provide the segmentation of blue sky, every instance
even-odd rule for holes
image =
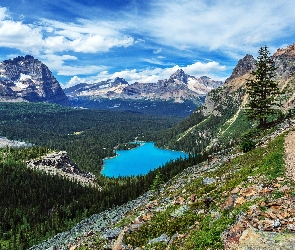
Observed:
[[[122,76],[130,83],[137,82],[155,82],[159,79],[166,79],[180,67],[188,74],[198,76],[205,75],[217,80],[224,80],[230,75],[238,60],[250,53],[256,58],[258,49],[266,44],[272,54],[278,48],[283,48],[295,42],[295,1],[282,0],[177,0],[73,0],[0,0],[0,61],[20,55],[32,55],[46,64],[63,87],[73,85],[84,81],[90,83]]]

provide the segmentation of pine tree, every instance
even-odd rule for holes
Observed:
[[[157,191],[161,186],[162,185],[164,184],[163,178],[160,172],[157,172],[152,184],[151,183],[150,190],[153,191]]]
[[[260,48],[259,52],[259,56],[257,57],[256,68],[255,70],[251,72],[252,77],[249,79],[247,79],[246,88],[247,86],[247,92],[249,96],[249,102],[246,106],[246,113],[249,120],[259,120],[259,127],[265,128],[267,125],[267,118],[276,112],[275,106],[275,98],[279,93],[278,85],[274,79],[275,73],[275,69],[274,63],[266,46]]]

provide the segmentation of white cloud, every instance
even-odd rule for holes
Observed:
[[[7,8],[3,7],[0,7],[0,20],[4,20],[6,18],[7,14]]]
[[[88,35],[90,36],[85,36],[81,39],[78,39],[71,42],[73,51],[77,52],[90,53],[102,52],[106,52],[113,47],[126,47],[130,46],[134,43],[134,39],[130,37],[124,37],[120,38],[112,37],[106,37],[108,38],[98,35]]]
[[[108,67],[102,66],[91,65],[83,66],[65,66],[67,65],[63,66],[57,71],[57,75],[69,76],[78,75],[88,75],[95,74],[100,71],[103,70],[104,70]]]
[[[69,61],[74,61],[78,60],[78,58],[74,56],[70,55],[63,55],[61,56],[53,54],[47,54],[45,55],[41,55],[40,58],[44,64],[45,63],[51,70],[56,71],[57,71],[63,68],[64,66],[65,61],[71,60]]]
[[[142,60],[151,64],[160,65],[165,65],[165,63],[164,63],[160,60],[159,59],[163,59],[165,57],[157,57],[158,59],[154,58],[149,58],[151,59],[147,58]]]
[[[191,65],[189,65],[183,68],[186,73],[187,71],[187,74],[198,75],[201,73],[201,74],[205,74],[209,72],[220,71],[225,71],[226,69],[227,68],[223,65],[221,65],[217,62],[213,61],[206,63],[197,62]]]
[[[65,62],[68,61],[78,61],[78,59],[76,56],[68,55],[63,55],[59,56],[54,54],[48,54],[40,57],[42,60],[51,70],[56,71],[57,75],[70,76],[85,75],[89,75],[96,74],[101,71],[106,69],[107,67],[103,66],[91,65],[86,65],[80,66],[76,64],[72,65],[66,65]]]
[[[153,51],[154,54],[158,54],[162,52],[162,49],[160,48]]]
[[[275,1],[262,0],[258,1],[233,0],[221,1],[209,1],[205,0],[197,1],[188,1],[184,0],[176,1],[160,1],[154,1],[154,8],[152,12],[146,20],[146,25],[140,26],[147,29],[150,36],[155,38],[159,43],[167,45],[173,46],[179,49],[184,48],[194,48],[214,50],[214,49],[246,51],[247,50],[257,50],[257,46],[261,46],[272,40],[285,37],[292,36],[295,30],[295,21],[294,16],[295,2],[287,0]]]
[[[95,77],[81,78],[74,76],[67,84],[67,86],[71,86],[75,83],[84,82],[91,83],[98,82],[109,79],[113,79],[117,77],[123,78],[131,84],[135,82],[147,83],[156,82],[160,80],[168,79],[171,75],[181,68],[185,71],[185,73],[193,76],[198,77],[205,75],[215,80],[226,80],[223,78],[218,77],[218,73],[226,70],[226,67],[216,62],[212,61],[212,62],[205,63],[197,62],[193,64],[182,67],[176,65],[172,67],[161,69],[163,68],[152,68],[154,69],[148,68],[139,70],[135,69],[119,71],[112,74],[107,71],[103,71]],[[213,72],[217,75],[211,73]]]
[[[0,7],[0,47],[4,47],[17,49],[24,53],[39,54],[45,53],[46,54],[69,51],[74,52],[89,53],[106,52],[115,47],[125,47],[132,46],[135,42],[133,37],[127,36],[121,33],[118,27],[113,23],[102,22],[98,23],[83,20],[79,20],[75,23],[65,23],[57,21],[52,21],[43,19],[37,24],[25,24],[20,21],[12,21],[6,8]]]
[[[64,23],[56,21],[46,20],[44,18],[42,23],[46,28],[48,35],[44,42],[44,49],[52,52],[71,51],[76,52],[87,53],[108,52],[111,48],[116,47],[127,47],[132,46],[135,42],[133,37],[127,36],[120,33],[119,28],[115,24],[103,22],[95,23],[95,21],[92,22],[80,19],[77,23]]]
[[[64,85],[64,88],[68,88],[72,86],[76,85],[80,83],[83,83],[84,79],[80,78],[77,76],[73,76],[66,85],[65,87]]]
[[[0,14],[0,19],[2,18],[0,25],[0,47],[6,47],[10,48],[17,49],[25,53],[39,54],[39,52],[42,47],[42,35],[40,27],[35,27],[31,25],[24,24],[20,21],[16,22],[12,20],[8,20],[4,13],[3,17],[3,10]]]

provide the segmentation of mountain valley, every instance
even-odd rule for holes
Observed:
[[[279,107],[276,113],[268,117],[268,126],[264,128],[258,126],[258,122],[247,119],[245,112],[249,99],[246,89],[246,83],[257,66],[257,61],[250,54],[239,60],[231,75],[224,83],[211,80],[207,77],[195,78],[179,70],[167,80],[162,80],[157,83],[129,83],[120,78],[90,85],[80,84],[64,90],[63,95],[57,84],[50,83],[59,97],[52,97],[52,91],[44,92],[45,80],[41,73],[45,71],[47,76],[51,76],[44,66],[31,57],[21,57],[1,64],[1,95],[4,101],[0,103],[0,136],[28,143],[24,148],[5,147],[0,150],[0,222],[0,249],[74,249],[78,250],[93,249],[137,250],[148,249],[295,249],[295,209],[294,205],[295,183],[293,178],[294,158],[292,152],[295,124],[295,44],[279,50],[271,56],[275,65],[274,77],[281,93],[276,101]],[[114,150],[135,140],[153,141],[159,147],[184,151],[190,154],[187,158],[169,162],[145,175],[114,178],[106,178],[100,174],[103,158],[115,156]],[[66,155],[65,171],[75,171],[82,174],[91,172],[91,185],[85,185],[61,176],[45,173],[40,165],[34,170],[27,167],[26,162],[40,162],[46,166],[46,157],[61,151]],[[195,104],[185,117],[173,112],[167,113],[168,105]],[[140,102],[145,105],[149,102],[164,105],[162,112],[147,114],[138,106]],[[105,104],[105,110],[70,108],[69,103],[95,105],[106,100],[112,104]],[[36,63],[36,68],[28,67],[25,62]],[[23,102],[5,102],[14,99]],[[117,110],[121,104],[124,108]]]

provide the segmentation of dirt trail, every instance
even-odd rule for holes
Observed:
[[[294,181],[295,181],[295,131],[291,131],[286,137],[285,142],[284,149],[285,147],[285,155],[286,171],[286,175],[291,179]]]

